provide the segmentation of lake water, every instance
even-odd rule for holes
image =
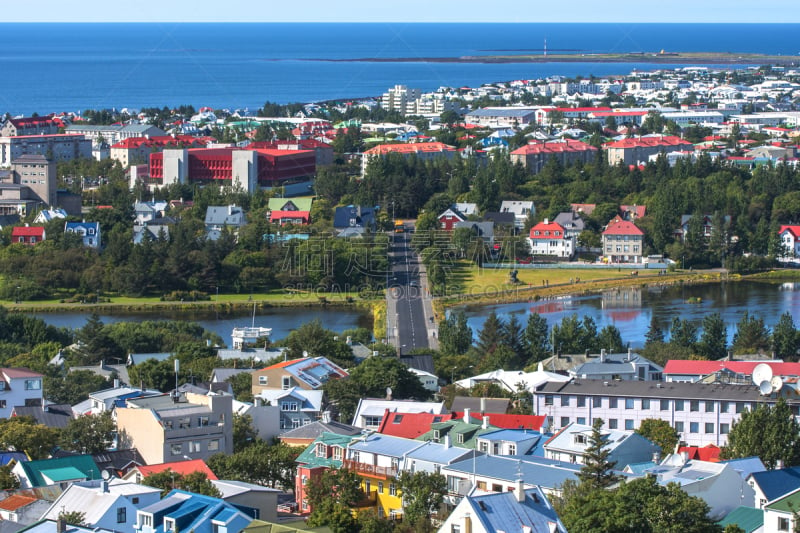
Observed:
[[[768,328],[774,326],[784,312],[790,312],[797,323],[800,318],[800,284],[792,283],[783,284],[742,281],[725,283],[682,286],[621,289],[594,295],[562,297],[523,303],[464,307],[470,326],[475,334],[481,329],[487,315],[493,310],[504,320],[515,314],[524,326],[530,313],[535,312],[546,318],[549,326],[559,323],[564,318],[577,313],[579,318],[590,316],[596,321],[599,330],[608,325],[614,325],[620,330],[623,341],[635,348],[643,346],[645,336],[653,316],[666,334],[674,316],[689,320],[699,325],[707,314],[718,312],[727,326],[729,345],[736,329],[736,325],[745,311],[763,318]],[[691,298],[700,298],[700,303],[686,303]]]
[[[248,312],[225,314],[212,312],[148,313],[120,313],[99,315],[104,324],[126,321],[163,320],[186,320],[196,322],[206,329],[220,336],[227,345],[231,346],[231,333],[234,327],[249,326],[254,323],[255,327],[265,327],[272,328],[271,340],[283,339],[293,330],[305,323],[319,319],[324,327],[338,333],[344,330],[359,327],[371,327],[370,318],[358,312],[344,309],[327,310],[323,309],[289,308],[258,310],[253,321],[253,314]],[[89,315],[88,313],[40,313],[35,315],[53,326],[77,329],[83,327]]]
[[[475,334],[480,330],[487,315],[493,310],[504,320],[515,314],[524,325],[530,313],[537,312],[545,318],[550,326],[573,314],[592,317],[600,329],[608,325],[615,325],[621,332],[623,341],[630,342],[632,347],[641,347],[653,315],[666,333],[675,315],[699,324],[707,314],[719,312],[727,326],[729,343],[744,311],[761,316],[769,327],[774,326],[783,312],[790,312],[797,322],[800,317],[800,283],[771,283],[743,281],[735,282],[683,286],[635,288],[607,291],[601,294],[562,297],[522,303],[464,307],[470,326]],[[274,340],[285,338],[290,331],[311,320],[319,319],[326,328],[337,332],[356,327],[370,327],[370,317],[357,312],[341,309],[282,308],[256,311],[255,325],[274,328],[271,336]],[[208,312],[146,314],[104,314],[100,317],[105,323],[162,319],[191,320],[219,335],[228,345],[233,327],[251,325],[252,315],[246,312],[234,314],[219,314]],[[88,313],[42,313],[37,315],[49,324],[77,329],[85,324]],[[700,303],[686,303],[691,298],[700,298]]]

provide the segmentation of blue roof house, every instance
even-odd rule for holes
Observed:
[[[132,530],[138,533],[165,533],[171,531],[192,531],[196,533],[238,533],[248,525],[255,517],[248,516],[232,505],[220,499],[175,489],[160,501],[137,511],[137,519]]]
[[[531,532],[566,533],[566,529],[553,508],[544,492],[538,487],[523,489],[523,482],[519,480],[512,491],[500,492],[487,494],[483,492],[474,490],[462,499],[438,531],[463,531],[475,533],[512,532],[526,531]]]
[[[83,246],[96,249],[100,248],[101,240],[101,235],[99,222],[65,222],[65,234],[76,234],[82,238]]]
[[[753,473],[748,477],[747,482],[755,491],[755,507],[761,509],[769,502],[780,498],[799,489],[800,489],[800,467],[790,467],[773,470],[767,470]]]

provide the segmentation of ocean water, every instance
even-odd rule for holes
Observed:
[[[552,75],[577,76],[626,74],[631,71],[684,66],[641,63],[534,63],[473,64],[429,62],[424,58],[541,53],[546,41],[550,53],[656,52],[662,50],[673,52],[746,52],[787,55],[800,54],[796,38],[800,24],[418,24],[357,23],[347,24],[289,24],[285,23],[211,24],[140,23],[136,24],[0,24],[0,70],[5,82],[0,89],[0,113],[25,114],[108,108],[134,108],[185,105],[255,109],[267,101],[286,103],[376,96],[397,83],[432,91],[441,86],[475,86],[485,82],[540,78]],[[404,62],[351,61],[365,58],[405,58]]]

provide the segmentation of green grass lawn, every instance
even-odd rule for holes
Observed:
[[[542,287],[544,282],[549,282],[549,286],[571,284],[578,279],[582,282],[630,277],[630,270],[618,270],[614,267],[597,269],[519,269],[517,274],[518,284],[509,283],[509,269],[496,269],[480,268],[473,264],[462,262],[457,265],[448,277],[448,294],[462,294],[473,295],[518,289]],[[638,279],[649,277],[658,277],[658,270],[651,270],[643,269],[638,271]]]

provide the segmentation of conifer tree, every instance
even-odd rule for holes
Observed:
[[[618,481],[618,477],[613,471],[616,465],[615,461],[609,461],[610,449],[607,448],[605,438],[601,430],[603,423],[602,419],[597,418],[594,422],[592,428],[592,432],[589,438],[589,446],[586,448],[584,458],[584,465],[577,475],[581,483],[589,484],[597,488],[605,488],[610,486]]]

